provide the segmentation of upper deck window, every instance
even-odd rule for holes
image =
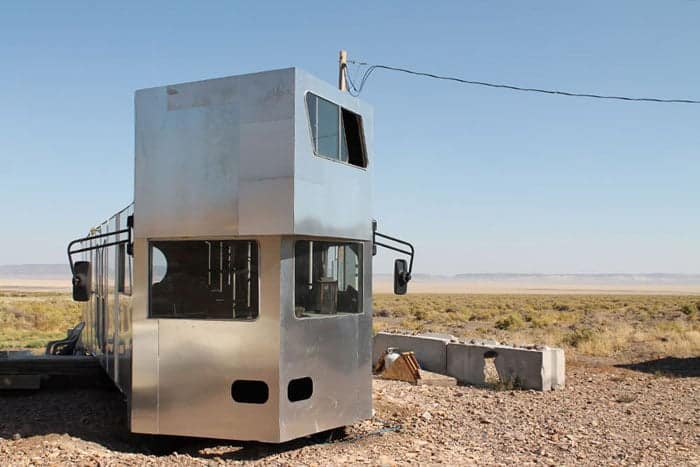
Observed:
[[[316,155],[330,158],[363,168],[367,166],[367,160],[361,116],[327,100],[307,92],[306,101],[313,148]]]

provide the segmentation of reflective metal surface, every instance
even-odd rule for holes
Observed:
[[[371,173],[373,166],[373,112],[371,107],[358,99],[339,91],[331,85],[297,69],[294,106],[295,123],[294,152],[294,234],[368,240],[372,239],[371,220],[372,216]],[[314,155],[312,142],[306,109],[305,95],[308,91],[362,116],[368,161],[368,168],[361,168],[327,158]]]
[[[327,317],[302,319],[295,317],[292,301],[283,299],[281,309],[281,335],[279,373],[280,385],[284,390],[281,395],[280,414],[280,440],[292,439],[312,433],[347,425],[371,417],[372,404],[371,395],[371,338],[372,334],[371,287],[371,245],[368,241],[363,246],[364,263],[363,282],[363,314],[332,315]],[[299,237],[286,237],[282,242],[282,293],[284,297],[292,296],[294,284],[294,243]],[[309,376],[313,382],[313,394],[310,399],[294,402],[288,401],[286,389],[290,380]]]
[[[140,238],[196,238],[247,235],[312,235],[371,240],[371,180],[373,128],[371,107],[297,68],[266,72],[141,90],[136,93],[136,132],[135,199],[138,219],[134,234]],[[369,162],[368,168],[361,168],[314,155],[305,103],[306,92],[312,92],[362,116]]]
[[[293,223],[294,105],[294,69],[283,70],[168,86],[136,91],[136,119],[135,200],[138,221],[135,226],[135,237],[140,238],[200,238],[245,235],[277,235],[291,232]]]
[[[279,442],[352,423],[371,416],[371,225],[372,111],[367,105],[296,68],[142,90],[136,93],[136,138],[133,273],[133,288],[130,296],[113,292],[115,279],[109,277],[110,264],[117,259],[116,251],[98,250],[89,258],[107,280],[98,285],[85,315],[91,329],[84,337],[129,396],[131,429],[140,432]],[[255,239],[259,245],[259,318],[250,321],[149,319],[149,240],[208,239]],[[294,308],[294,241],[298,238],[363,241],[363,313],[297,319]],[[362,116],[369,164],[364,169],[313,155],[304,95],[310,91]],[[269,398],[261,404],[234,402],[231,384],[237,380],[263,381],[269,389]],[[289,381],[307,377],[312,379],[312,397],[291,402],[288,397]],[[102,229],[123,228],[125,216],[121,214]]]
[[[104,368],[122,392],[129,398],[131,391],[131,368],[132,348],[131,325],[132,308],[130,295],[132,280],[130,273],[132,266],[131,256],[120,264],[119,257],[120,251],[118,247],[112,246],[83,253],[83,259],[92,262],[93,288],[90,300],[84,305],[83,318],[86,322],[86,327],[81,336],[81,340],[86,349],[98,357]],[[133,203],[93,229],[93,233],[107,233],[116,231],[126,227],[126,218],[133,213]],[[120,275],[120,268],[124,269],[125,281],[129,287],[122,290],[117,286]],[[108,240],[92,240],[84,245],[106,243]],[[121,240],[118,234],[114,239]]]

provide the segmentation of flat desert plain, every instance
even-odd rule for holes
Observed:
[[[409,293],[428,294],[432,293],[443,294],[599,294],[608,295],[613,294],[668,295],[700,295],[700,283],[695,284],[635,283],[637,284],[621,283],[606,284],[579,282],[572,283],[566,282],[549,282],[535,281],[525,282],[450,280],[419,280],[409,282]],[[373,293],[393,293],[393,283],[387,278],[373,281]]]
[[[306,438],[279,445],[190,438],[157,438],[129,433],[124,397],[114,387],[44,388],[38,391],[0,392],[0,465],[236,465],[242,463],[272,465],[330,465],[334,464],[405,465],[445,463],[455,465],[700,465],[700,286],[671,284],[553,284],[549,281],[490,283],[482,281],[428,281],[417,279],[410,284],[408,296],[392,296],[390,281],[376,280],[373,301],[374,329],[406,333],[443,332],[463,338],[485,338],[512,343],[539,343],[565,348],[567,364],[565,389],[548,392],[525,391],[504,383],[484,386],[430,387],[373,378],[374,418],[346,427],[344,439]],[[70,299],[67,279],[0,280],[0,349],[39,349],[80,320],[81,306]]]
[[[693,284],[643,283],[613,283],[609,284],[593,283],[588,283],[584,280],[573,283],[569,282],[517,281],[477,281],[444,279],[446,280],[427,280],[417,279],[410,282],[409,293],[466,294],[619,294],[662,295],[700,295],[700,282]],[[49,291],[68,291],[70,287],[70,276],[59,278],[0,278],[0,290]],[[393,285],[391,280],[384,277],[373,280],[373,292],[381,294],[393,293]]]

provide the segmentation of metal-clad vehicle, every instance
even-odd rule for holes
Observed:
[[[86,301],[83,346],[100,360],[107,372],[127,397],[132,432],[280,442],[346,425],[371,417],[372,254],[378,244],[371,216],[372,110],[367,104],[298,69],[293,68],[159,87],[135,92],[135,203],[69,245],[75,298]],[[411,273],[404,260],[397,260],[397,291],[403,292]],[[83,261],[72,263],[74,254],[83,254]]]

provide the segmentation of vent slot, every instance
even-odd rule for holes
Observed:
[[[269,397],[269,387],[264,381],[254,380],[236,380],[232,385],[231,390],[231,394],[234,401],[239,403],[258,404],[262,404],[266,403]]]
[[[288,385],[288,398],[290,402],[295,402],[310,399],[313,393],[313,383],[311,377],[305,377],[303,378],[295,379],[290,381]]]

